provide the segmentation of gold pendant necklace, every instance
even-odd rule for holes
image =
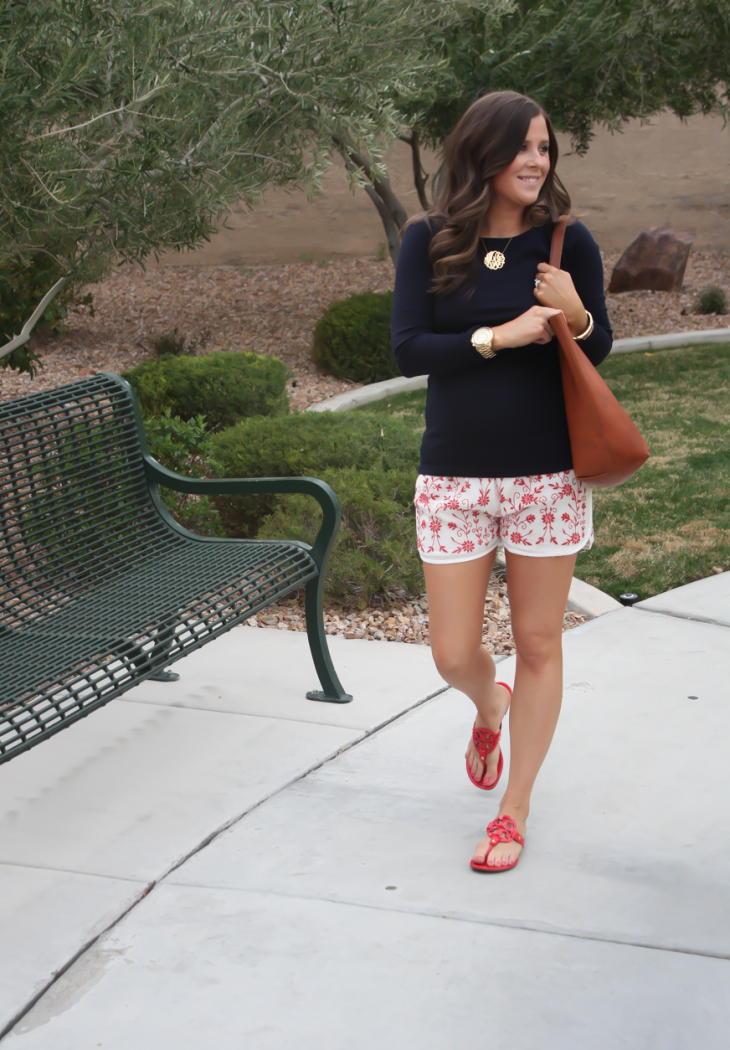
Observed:
[[[504,252],[497,250],[493,250],[486,253],[484,260],[484,265],[491,270],[497,270],[503,268],[506,260],[505,255],[506,251],[513,238],[511,237],[505,246]]]

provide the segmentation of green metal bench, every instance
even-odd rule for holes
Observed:
[[[165,469],[148,452],[138,403],[128,382],[106,372],[93,378],[0,404],[0,764],[89,713],[303,585],[308,639],[322,689],[306,693],[312,699],[343,703],[353,698],[342,689],[329,654],[322,616],[322,588],[327,559],[339,526],[341,508],[334,492],[325,482],[310,478],[192,480]],[[158,485],[193,494],[305,493],[317,499],[323,511],[322,523],[313,546],[294,541],[235,540],[199,537],[178,525],[163,507],[158,491]]]

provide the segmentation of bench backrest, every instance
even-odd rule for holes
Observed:
[[[126,382],[110,374],[102,375],[0,404],[0,602],[3,627],[11,629],[54,612],[66,599],[80,597],[102,577],[108,584],[144,554],[148,558],[155,547],[167,547],[177,539],[152,502],[146,477],[134,402]]]

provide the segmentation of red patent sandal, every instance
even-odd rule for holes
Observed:
[[[488,857],[495,846],[501,842],[507,842],[514,841],[524,848],[525,839],[518,831],[514,819],[507,815],[503,815],[494,819],[487,827],[487,833],[490,837],[490,846],[482,862],[471,861],[471,868],[476,871],[483,872],[500,872],[510,870],[518,865],[521,853],[512,864],[497,866],[491,866],[487,864]]]
[[[483,764],[483,770],[481,778],[477,780],[472,774],[468,760],[466,760],[466,768],[469,779],[474,785],[483,790],[492,790],[497,786],[503,770],[504,762],[501,748],[498,763],[497,776],[493,783],[485,784],[483,779],[487,776],[486,761],[486,756],[494,751],[501,741],[501,724],[499,731],[495,733],[487,728],[477,728],[475,723],[472,732],[472,740]],[[508,684],[503,682],[497,682],[496,685],[502,686],[507,689],[511,698],[512,690]]]

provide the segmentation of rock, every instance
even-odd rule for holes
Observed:
[[[613,270],[608,292],[615,293],[636,290],[679,291],[682,286],[689,253],[693,240],[693,235],[664,228],[652,228],[641,232],[623,253]]]

